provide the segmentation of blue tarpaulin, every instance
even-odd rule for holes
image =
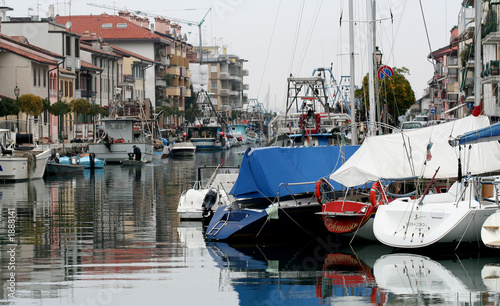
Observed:
[[[283,196],[301,193],[314,191],[314,184],[296,185],[288,185],[289,192],[285,187],[279,187],[281,183],[295,183],[314,182],[323,177],[329,176],[332,172],[341,166],[360,146],[321,146],[319,147],[275,147],[253,148],[246,151],[244,155],[238,177],[230,193],[237,198],[260,198],[265,197],[272,198],[278,195]],[[340,190],[342,185],[332,182],[336,190]]]

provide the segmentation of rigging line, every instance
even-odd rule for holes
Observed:
[[[271,45],[273,41],[273,37],[275,32],[275,29],[279,13],[281,4],[281,0],[280,0],[278,4],[277,10],[271,35],[267,52],[263,70],[262,75],[260,82],[258,91],[257,96],[257,100],[259,97],[259,96],[262,84],[264,77],[265,72],[269,56],[270,51],[271,49]]]
[[[298,71],[299,76],[300,72],[306,56],[308,47],[309,47],[311,38],[312,38],[316,23],[319,15],[323,0],[322,0],[317,4],[314,15],[313,20],[310,25],[308,33],[308,38],[301,55],[300,61],[300,65]]]
[[[436,61],[431,47],[430,40],[427,27],[424,13],[422,5],[422,1],[420,0],[419,1],[420,7],[422,15],[424,26],[426,34],[429,50],[431,57],[432,57],[434,69],[435,69]]]
[[[294,41],[292,49],[292,55],[290,59],[290,64],[289,68],[288,75],[290,75],[292,71],[295,54],[297,45],[300,28],[301,23],[304,9],[305,0],[302,0],[302,2],[299,15],[295,34]]]

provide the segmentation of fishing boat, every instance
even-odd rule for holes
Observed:
[[[149,162],[153,160],[154,143],[151,137],[148,136],[139,126],[140,120],[133,118],[117,117],[119,118],[102,119],[101,121],[104,127],[104,136],[94,143],[90,143],[88,146],[88,151],[95,153],[96,157],[109,163],[121,163],[121,161],[128,158],[128,153],[133,152],[133,147],[134,145],[140,148],[143,157]]]
[[[196,145],[192,142],[176,142],[172,144],[171,149],[171,153],[172,157],[181,157],[194,156],[196,151]]]
[[[180,197],[177,211],[181,220],[203,220],[208,223],[214,212],[218,207],[223,206],[230,205],[233,199],[229,192],[237,179],[240,167],[220,166],[214,167],[206,166],[198,168],[198,178],[191,189],[183,191]],[[207,170],[214,170],[208,179],[203,173]]]
[[[235,141],[236,145],[240,145],[248,143],[247,142],[247,124],[232,124],[228,126],[228,134],[234,137],[237,141]]]
[[[0,181],[16,181],[42,178],[45,172],[47,163],[51,155],[51,149],[40,149],[33,140],[32,134],[16,134],[16,140],[10,144],[7,143],[10,133],[9,129],[0,129],[0,145],[1,149],[0,160]]]
[[[289,239],[318,234],[325,234],[326,230],[317,212],[321,212],[321,206],[316,200],[314,193],[314,186],[317,178],[326,176],[339,166],[355,152],[359,146],[346,146],[341,148],[333,146],[322,146],[318,147],[268,147],[249,149],[244,154],[239,175],[230,193],[236,200],[229,205],[217,209],[208,226],[205,236],[208,240],[263,239],[279,236]],[[339,191],[341,185],[335,185]]]

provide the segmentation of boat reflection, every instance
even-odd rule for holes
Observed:
[[[373,272],[378,287],[385,291],[390,292],[392,302],[403,302],[409,296],[413,296],[418,299],[419,303],[434,304],[457,304],[480,303],[483,297],[482,292],[487,291],[481,277],[480,269],[491,259],[479,258],[460,259],[457,257],[436,261],[426,256],[411,254],[391,254],[383,256],[376,261],[373,268]]]
[[[481,276],[486,287],[488,291],[490,291],[500,293],[500,262],[495,263],[485,264],[481,272]]]

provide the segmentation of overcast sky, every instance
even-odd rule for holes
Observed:
[[[270,102],[265,106],[271,109],[283,109],[286,102],[287,78],[291,74],[297,77],[309,77],[315,68],[333,66],[334,77],[339,81],[342,75],[349,75],[349,21],[348,0],[186,0],[180,1],[160,0],[122,0],[118,1],[90,0],[5,0],[5,5],[15,9],[7,15],[14,16],[40,15],[45,18],[50,4],[54,4],[56,12],[60,15],[113,14],[113,10],[89,5],[90,3],[134,11],[138,10],[152,14],[199,22],[211,7],[202,28],[203,45],[225,45],[229,52],[249,61],[244,66],[250,72],[243,82],[249,85],[248,97],[264,103],[269,89]],[[428,81],[432,76],[433,67],[426,57],[430,51],[419,0],[376,0],[377,19],[384,19],[377,22],[377,43],[383,54],[383,64],[395,67],[407,67],[410,71],[409,80],[417,98],[421,97]],[[449,44],[450,30],[457,23],[461,0],[421,0],[424,15],[432,51]],[[360,85],[362,77],[368,72],[366,0],[354,0],[356,71],[356,84]],[[182,31],[188,35],[188,42],[198,46],[198,27],[184,25]]]

